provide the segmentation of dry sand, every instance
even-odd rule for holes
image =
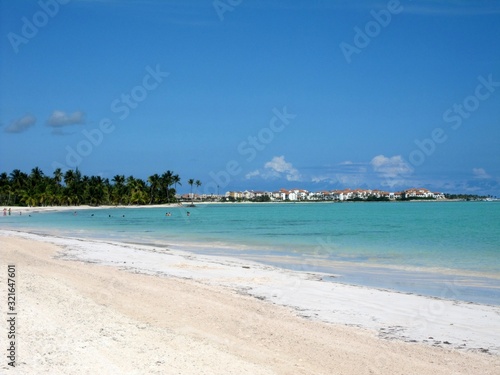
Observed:
[[[377,331],[308,319],[298,316],[295,310],[238,293],[234,289],[199,280],[140,274],[110,266],[59,258],[70,250],[50,243],[13,236],[0,236],[1,255],[0,282],[2,325],[4,332],[0,341],[3,350],[6,346],[6,290],[7,264],[16,264],[18,309],[17,324],[17,368],[8,367],[4,349],[0,362],[0,373],[5,374],[257,374],[350,374],[417,375],[500,374],[500,357],[496,355],[463,351],[379,338]],[[255,279],[256,285],[265,281]]]

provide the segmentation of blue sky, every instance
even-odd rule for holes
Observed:
[[[204,192],[250,189],[306,188],[312,190],[367,187],[394,191],[419,185],[437,191],[500,195],[500,1],[442,1],[420,0],[361,1],[341,0],[322,1],[208,0],[198,1],[78,0],[0,1],[0,170],[10,172],[17,168],[27,172],[36,165],[50,175],[55,167],[80,169],[83,173],[111,177],[119,173],[144,178],[170,169],[179,174],[184,183],[180,190],[189,191],[188,178],[201,179]]]

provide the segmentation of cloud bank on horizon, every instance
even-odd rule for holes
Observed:
[[[36,166],[48,172],[56,166],[108,177],[118,174],[133,175],[143,178],[170,169],[185,179],[198,178],[207,186],[220,185],[212,176],[225,176],[223,190],[301,188],[315,190],[364,187],[397,190],[412,187],[424,187],[436,191],[500,195],[500,3],[483,0],[474,1],[333,1],[255,2],[147,1],[42,0],[38,2],[1,2],[0,82],[0,171],[29,170]],[[241,153],[242,139],[248,152]]]

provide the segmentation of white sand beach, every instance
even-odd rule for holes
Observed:
[[[17,365],[15,369],[10,368],[4,355],[0,368],[2,373],[23,374],[360,374],[500,374],[499,338],[500,326],[500,308],[442,300],[320,281],[324,275],[294,272],[228,258],[201,256],[163,248],[41,236],[11,231],[0,231],[3,270],[0,274],[2,296],[6,294],[6,264],[16,264],[18,307]],[[2,316],[6,317],[6,301],[2,305]]]

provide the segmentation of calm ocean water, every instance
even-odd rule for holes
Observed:
[[[326,272],[337,275],[336,281],[483,303],[500,304],[500,202],[408,202],[378,203],[327,203],[200,205],[194,208],[177,207],[161,208],[123,208],[87,210],[41,213],[20,216],[14,215],[0,218],[0,226],[5,229],[30,230],[34,232],[164,245],[206,254],[231,255],[298,270]],[[165,212],[171,212],[172,216],[166,216]]]

